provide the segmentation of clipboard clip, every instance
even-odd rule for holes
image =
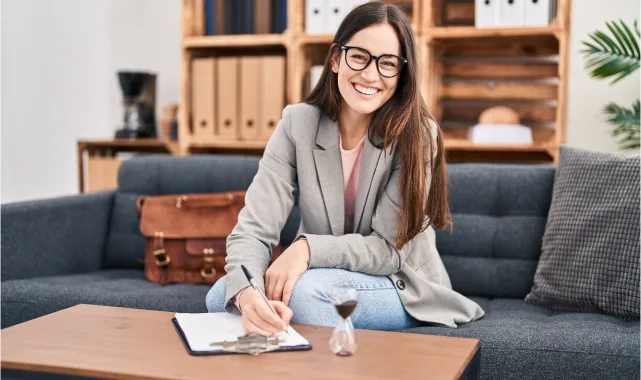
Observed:
[[[267,352],[274,351],[279,348],[279,341],[278,337],[270,337],[270,338],[259,335],[246,335],[240,337],[235,341],[230,341],[214,342],[210,343],[210,347],[222,347],[223,351],[238,353],[245,353],[254,356]]]

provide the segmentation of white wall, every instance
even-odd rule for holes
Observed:
[[[162,107],[169,103],[177,103],[179,92],[181,27],[180,17],[181,7],[181,0],[108,0],[109,12],[109,125],[115,129],[121,123],[122,115],[121,101],[122,97],[116,74],[120,70],[135,70],[150,71],[157,74],[156,113],[158,123]]]
[[[157,73],[157,119],[164,104],[177,102],[179,93],[180,11],[180,0],[3,0],[1,16],[1,91],[2,99],[1,130],[1,203],[77,193],[77,174],[76,141],[83,138],[92,139],[111,138],[122,118],[121,94],[116,75],[119,69],[146,70]]]
[[[108,132],[108,83],[108,52],[106,48],[108,39],[107,8],[105,1],[68,0],[6,0],[2,2],[1,27],[1,72],[2,78],[1,163],[2,179],[1,190],[2,202],[73,193],[77,190],[77,179],[75,143],[78,137],[104,137]]]
[[[3,0],[1,11],[1,93],[2,97],[1,130],[1,203],[77,193],[76,140],[82,138],[110,138],[120,122],[121,115],[120,96],[116,73],[120,69],[154,70],[158,75],[157,92],[157,115],[164,104],[177,101],[179,92],[180,0]],[[574,0],[572,8],[568,119],[568,145],[603,151],[616,151],[615,140],[609,135],[610,127],[600,109],[610,100],[629,106],[639,95],[639,72],[614,86],[589,78],[583,67],[580,42],[591,31],[604,28],[604,22],[621,18],[629,22],[640,13],[638,0],[589,0]]]
[[[567,144],[573,146],[592,150],[605,151],[617,151],[617,141],[611,135],[612,126],[607,122],[607,118],[602,111],[604,105],[610,102],[614,102],[622,106],[631,107],[634,100],[639,99],[640,87],[640,78],[639,71],[611,86],[610,79],[600,80],[590,78],[584,67],[584,59],[580,52],[583,48],[581,41],[588,41],[588,35],[598,29],[611,35],[604,22],[622,19],[632,28],[634,19],[639,19],[640,9],[640,0],[618,0],[614,1],[600,0],[573,0],[571,22],[571,54],[569,58],[569,85],[568,123]]]

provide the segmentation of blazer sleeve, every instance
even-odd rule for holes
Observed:
[[[339,268],[374,275],[386,276],[399,272],[402,266],[414,249],[429,249],[429,245],[434,243],[424,233],[420,233],[404,245],[400,250],[396,249],[396,231],[401,213],[402,197],[399,188],[400,167],[397,154],[394,161],[392,172],[375,208],[371,224],[372,230],[371,234],[366,236],[354,233],[340,236],[326,235],[302,234],[295,240],[305,237],[310,247],[310,261],[309,268]],[[436,137],[436,125],[432,124],[431,132],[434,142]],[[436,145],[432,155],[433,160],[436,156]],[[430,185],[430,180],[428,176],[427,189]]]
[[[227,239],[226,247],[227,251],[225,270],[227,275],[225,310],[234,313],[239,313],[234,301],[234,296],[249,284],[240,267],[241,264],[245,265],[260,286],[264,288],[264,275],[270,261],[272,249],[279,243],[281,233],[295,201],[294,194],[297,184],[295,145],[291,136],[291,112],[288,105],[284,110],[282,118],[275,129],[266,147],[257,172],[246,192],[245,207],[240,211],[237,224]]]

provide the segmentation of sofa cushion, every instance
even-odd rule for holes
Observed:
[[[143,309],[179,312],[207,312],[205,298],[211,286],[178,284],[163,286],[145,280],[143,271],[132,269],[111,269],[84,274],[47,277],[33,279],[2,281],[2,304],[1,315],[3,328],[82,303]]]
[[[105,257],[102,264],[106,268],[141,268],[136,260],[144,258],[145,240],[139,229],[139,222],[136,212],[136,199],[142,195],[151,195],[220,192],[248,189],[258,169],[259,157],[234,155],[201,155],[181,157],[164,155],[151,155],[132,158],[124,162],[119,169],[118,190],[115,195]],[[281,234],[281,244],[285,249],[295,238],[300,220],[297,204],[295,205]]]
[[[504,297],[523,298],[531,288],[538,260],[550,202],[555,170],[552,166],[466,163],[448,165],[449,181],[449,197],[453,223],[452,230],[436,230],[436,244],[449,275],[454,289],[467,296]]]
[[[542,243],[542,252],[531,293],[525,298],[526,302],[558,310],[598,312],[630,319],[639,319],[640,297],[640,262],[639,258],[640,244],[639,174],[640,164],[639,156],[629,156],[619,153],[594,152],[562,145],[548,222]]]
[[[553,311],[515,299],[491,299],[471,297],[486,311],[484,318],[467,324],[460,325],[455,329],[443,327],[427,326],[408,329],[407,332],[437,335],[479,338],[481,343],[481,357],[480,366],[482,379],[558,379],[615,378],[639,378],[639,363],[640,347],[639,342],[640,326],[639,321],[624,321],[615,317],[592,313],[573,313]]]

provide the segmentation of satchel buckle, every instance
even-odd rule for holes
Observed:
[[[205,278],[209,279],[215,277],[216,273],[216,272],[215,268],[209,268],[209,272],[207,272],[207,268],[202,268],[201,270],[201,274],[203,278]]]
[[[157,266],[163,267],[168,265],[172,261],[167,254],[166,250],[164,248],[163,242],[164,232],[155,232],[155,250],[152,252],[155,257]]]
[[[206,263],[212,263],[214,260],[213,255],[215,251],[213,248],[204,248],[203,251],[203,261]],[[216,272],[215,268],[209,268],[203,267],[201,270],[201,275],[203,278],[210,279],[216,276]]]

